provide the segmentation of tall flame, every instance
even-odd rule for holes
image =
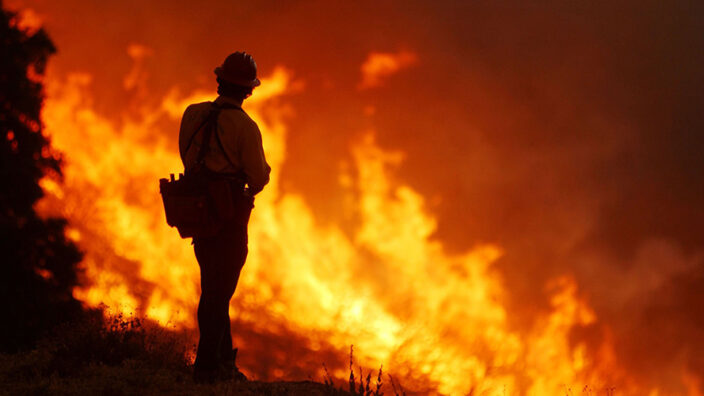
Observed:
[[[357,221],[353,234],[336,226],[321,226],[302,196],[281,191],[279,173],[286,155],[286,107],[279,98],[295,86],[287,69],[278,68],[244,105],[261,128],[267,157],[274,170],[270,184],[257,198],[250,226],[250,254],[230,310],[232,315],[256,331],[276,332],[283,326],[307,339],[311,350],[318,345],[357,346],[359,361],[368,368],[382,363],[400,377],[405,387],[431,394],[555,395],[581,391],[586,384],[598,394],[659,395],[657,389],[640,389],[619,366],[607,336],[594,355],[585,345],[570,343],[570,332],[577,326],[599,326],[597,317],[581,297],[573,278],[564,275],[550,283],[552,311],[529,330],[511,328],[501,276],[491,266],[502,253],[500,246],[478,245],[461,254],[448,253],[441,242],[431,238],[436,226],[422,195],[393,177],[393,170],[403,159],[403,153],[381,149],[370,130],[350,149],[355,166],[341,171],[339,178],[346,190],[349,215]],[[163,324],[182,329],[194,329],[200,275],[190,245],[165,224],[157,180],[182,168],[176,148],[174,131],[162,131],[163,119],[178,120],[187,104],[212,99],[210,90],[183,95],[174,89],[156,108],[146,109],[138,120],[125,116],[117,124],[93,109],[89,93],[91,75],[74,73],[64,80],[50,79],[43,117],[54,146],[65,154],[64,183],[48,178],[41,181],[48,196],[37,206],[44,212],[66,215],[72,227],[67,234],[83,248],[86,285],[75,290],[75,296],[90,306],[104,304],[118,313],[141,313]],[[343,378],[346,373],[340,369],[332,374]],[[269,375],[281,378],[281,371]]]

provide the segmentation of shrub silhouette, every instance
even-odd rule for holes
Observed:
[[[77,283],[76,267],[81,258],[80,251],[64,236],[66,221],[59,218],[41,219],[35,211],[33,206],[44,193],[37,182],[46,175],[61,178],[61,160],[51,149],[49,140],[43,134],[40,118],[43,85],[33,77],[43,75],[48,57],[56,51],[53,43],[43,29],[32,32],[19,27],[16,14],[5,10],[0,0],[0,316],[4,324],[0,327],[0,351],[11,352],[30,346],[49,329],[62,322],[73,317],[81,311],[80,304],[72,297],[72,289]]]

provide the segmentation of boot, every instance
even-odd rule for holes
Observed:
[[[195,366],[193,372],[193,381],[198,384],[212,384],[218,380],[219,374],[219,369],[209,369]]]
[[[221,365],[222,371],[222,379],[229,380],[233,380],[236,382],[243,382],[248,380],[246,376],[239,370],[236,364],[236,359],[238,348],[234,348],[231,354],[224,359]]]

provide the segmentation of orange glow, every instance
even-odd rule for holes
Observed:
[[[702,20],[685,5],[637,4],[638,12],[622,19],[624,5],[585,1],[576,6],[554,1],[528,7],[490,2],[301,2],[236,4],[232,2],[148,2],[114,5],[85,1],[5,0],[6,8],[20,10],[13,23],[32,33],[44,25],[57,48],[45,75],[30,67],[28,78],[44,83],[43,125],[20,118],[32,130],[49,136],[52,147],[40,155],[63,159],[64,180],[46,177],[38,182],[47,195],[36,205],[41,214],[67,217],[66,236],[84,250],[80,286],[73,292],[87,307],[105,306],[108,313],[143,315],[196,340],[199,272],[191,244],[166,225],[157,179],[182,170],[177,143],[178,123],[187,105],[215,99],[213,69],[231,51],[246,50],[256,57],[262,84],[243,105],[262,130],[267,159],[273,169],[271,182],[257,198],[250,225],[250,253],[230,309],[234,339],[243,371],[258,380],[322,378],[323,361],[334,378],[344,381],[349,375],[346,352],[354,343],[355,361],[370,370],[382,366],[412,394],[475,395],[702,396],[704,370],[700,300],[704,254],[697,232],[701,227],[701,139],[691,133],[702,126],[697,85],[702,79],[698,34]],[[12,131],[4,136],[14,151],[22,146]]]
[[[683,373],[683,382],[687,388],[688,392],[688,396],[701,396],[704,394],[698,390],[701,389],[701,380],[697,376],[687,372]]]
[[[415,53],[407,51],[401,51],[397,53],[380,53],[376,52],[370,53],[361,67],[362,79],[359,85],[359,89],[366,89],[376,87],[382,85],[383,79],[397,72],[402,69],[410,66],[416,63],[417,57]]]
[[[31,8],[24,8],[18,12],[16,17],[15,22],[19,28],[26,31],[30,34],[32,34],[43,26],[44,18]]]
[[[604,356],[590,356],[585,345],[569,345],[569,333],[573,326],[599,323],[596,315],[579,296],[575,282],[567,276],[552,282],[552,312],[526,333],[510,328],[501,279],[491,265],[503,253],[500,247],[489,244],[477,246],[461,254],[447,254],[441,242],[431,239],[437,223],[427,210],[425,198],[393,177],[393,169],[403,161],[404,153],[380,149],[371,130],[351,149],[355,172],[339,174],[348,195],[348,210],[360,219],[353,236],[334,226],[321,227],[301,196],[281,192],[279,172],[286,155],[286,110],[276,98],[298,85],[282,67],[262,79],[262,84],[245,106],[262,130],[267,158],[274,171],[270,185],[258,196],[250,227],[250,255],[231,308],[233,315],[256,330],[275,332],[282,324],[307,338],[311,345],[331,344],[341,346],[356,344],[359,362],[369,368],[382,363],[393,370],[407,388],[425,389],[432,394],[460,394],[473,390],[479,394],[494,394],[524,388],[528,395],[560,394],[568,387],[587,383],[603,388],[617,384],[621,395],[639,395],[643,391],[630,383],[613,356],[608,340],[602,347]],[[178,154],[168,140],[176,137],[174,131],[159,131],[156,120],[161,116],[177,120],[187,104],[212,98],[214,93],[205,90],[183,95],[174,90],[164,98],[158,111],[139,121],[126,118],[119,126],[92,109],[89,92],[90,74],[73,74],[64,81],[51,79],[47,82],[48,94],[43,117],[54,146],[66,154],[64,185],[47,178],[41,181],[47,196],[38,206],[43,212],[65,214],[73,225],[68,233],[86,252],[84,263],[87,286],[75,290],[75,296],[90,306],[107,305],[111,312],[143,314],[165,325],[194,330],[198,288],[198,269],[189,243],[165,224],[156,180],[166,174],[182,171]],[[347,374],[341,370],[332,374],[344,379]]]

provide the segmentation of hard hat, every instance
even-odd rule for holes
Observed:
[[[249,87],[255,87],[260,85],[260,81],[256,78],[257,70],[257,66],[252,56],[244,52],[239,52],[239,51],[229,55],[224,61],[222,65],[217,67],[214,71],[217,76],[223,80],[234,84]]]

